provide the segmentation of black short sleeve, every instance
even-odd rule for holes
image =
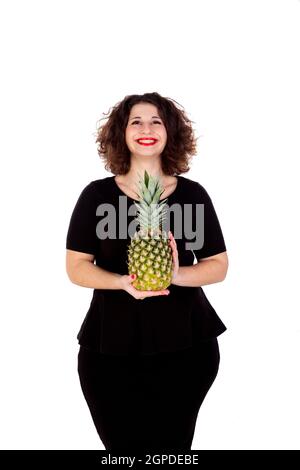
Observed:
[[[214,207],[211,199],[208,193],[203,186],[197,183],[197,192],[196,202],[200,204],[204,204],[204,242],[202,248],[198,250],[193,250],[194,253],[197,260],[215,255],[226,251],[226,247],[223,235],[219,221]]]
[[[66,248],[72,250],[95,255],[96,251],[97,241],[98,239],[96,233],[96,200],[93,182],[91,182],[83,189],[77,201],[72,213],[66,239]]]

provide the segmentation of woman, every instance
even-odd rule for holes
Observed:
[[[77,337],[79,341],[78,370],[82,390],[100,439],[107,450],[158,451],[191,449],[197,417],[200,407],[217,374],[220,360],[217,336],[227,329],[209,302],[200,286],[225,280],[228,267],[226,248],[220,225],[210,197],[202,185],[178,174],[187,172],[189,159],[196,153],[196,142],[191,125],[183,110],[174,104],[174,100],[163,97],[157,93],[127,96],[113,108],[105,125],[100,126],[97,133],[98,153],[113,176],[92,181],[83,189],[72,213],[67,236],[66,268],[70,280],[77,285],[94,289],[90,306]],[[121,225],[128,227],[135,218],[129,209],[137,199],[136,189],[145,170],[160,181],[164,190],[160,200],[167,198],[169,207],[191,207],[191,226],[182,233],[177,225],[185,219],[170,218],[169,242],[172,250],[172,278],[169,287],[158,290],[138,290],[133,284],[136,277],[128,273],[127,250],[132,237],[120,230]],[[106,239],[103,233],[104,225],[108,226],[102,204],[109,204],[115,211],[115,220],[110,227]],[[200,228],[196,206],[204,208],[203,230],[204,242],[199,244]],[[188,236],[192,229],[195,236],[194,246]]]

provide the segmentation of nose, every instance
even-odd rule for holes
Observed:
[[[151,134],[150,126],[147,124],[143,124],[142,129],[143,127],[143,133],[149,134],[150,132]]]

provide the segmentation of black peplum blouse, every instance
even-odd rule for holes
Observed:
[[[94,289],[89,307],[77,336],[79,344],[98,353],[117,355],[145,355],[178,350],[188,348],[200,341],[219,336],[227,329],[210,303],[201,287],[184,287],[171,284],[168,288],[171,293],[167,296],[158,296],[137,300],[125,291],[109,289]],[[104,269],[121,274],[128,274],[127,263],[127,248],[130,241],[130,234],[124,230],[124,219],[127,227],[135,219],[134,212],[128,212],[130,207],[135,201],[123,193],[112,176],[92,181],[82,190],[71,215],[66,240],[66,248],[77,251],[94,255],[96,264]],[[191,266],[197,260],[215,255],[227,250],[218,218],[211,199],[204,187],[198,183],[182,176],[177,176],[177,185],[174,191],[166,198],[169,208],[174,204],[180,204],[182,215],[181,219],[182,233],[177,237],[174,228],[178,227],[178,220],[170,210],[170,228],[176,240],[180,266]],[[114,207],[116,216],[116,228],[114,238],[100,239],[97,234],[96,227],[109,214],[103,210],[97,213],[97,207],[105,202]],[[184,225],[184,213],[189,214],[190,229],[197,234],[193,240]],[[196,236],[199,243],[191,248],[186,244],[196,242]],[[201,229],[204,243],[199,247]],[[205,208],[202,220],[199,207]],[[119,218],[123,217],[122,225]]]

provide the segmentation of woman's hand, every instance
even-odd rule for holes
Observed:
[[[175,240],[171,231],[168,232],[169,238],[169,245],[171,246],[172,250],[173,266],[172,271],[172,276],[171,283],[174,281],[178,273],[179,269],[179,260],[178,256],[177,245]]]
[[[157,291],[145,291],[137,290],[131,283],[136,279],[136,275],[134,274],[130,274],[132,275],[122,275],[120,279],[121,289],[125,290],[127,292],[131,295],[136,299],[140,299],[141,300],[147,297],[157,296],[162,295],[168,295],[169,293],[168,289]]]

